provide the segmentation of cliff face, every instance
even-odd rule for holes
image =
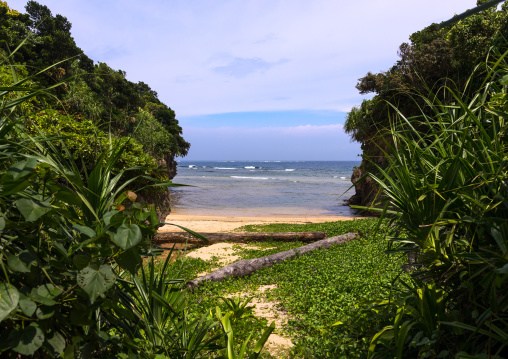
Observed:
[[[148,203],[155,206],[159,222],[165,222],[166,217],[170,214],[171,210],[170,205],[171,204],[170,199],[170,191],[167,189],[163,191],[144,193],[138,195],[138,201],[142,203]]]
[[[139,201],[145,203],[149,203],[155,206],[159,222],[165,222],[166,217],[171,213],[171,208],[170,191],[171,190],[167,189],[163,191],[150,192],[139,194]],[[166,168],[167,174],[170,181],[176,176],[177,172],[177,163],[174,159],[174,155],[169,154],[165,154],[163,159],[159,161],[159,165],[160,165]]]
[[[177,172],[177,163],[174,158],[175,156],[171,154],[165,154],[163,159],[159,161],[159,165],[160,165],[166,168],[167,173],[169,180],[171,180],[176,176]]]
[[[386,163],[384,152],[388,149],[385,140],[380,140],[375,142],[371,139],[362,145],[362,162],[359,167],[355,168],[351,177],[351,181],[355,186],[355,193],[348,201],[350,205],[354,205],[370,207],[375,198],[377,203],[381,198],[381,194],[378,194],[379,188],[375,182],[368,176],[365,176],[361,181],[360,178],[369,173],[377,173],[376,165],[384,167]]]
[[[364,164],[362,160],[362,165],[354,170],[351,178],[351,182],[355,185],[355,193],[348,201],[350,205],[370,206],[375,197],[378,189],[376,185],[372,179],[366,176],[361,182],[355,184],[359,179],[367,173],[362,167]]]

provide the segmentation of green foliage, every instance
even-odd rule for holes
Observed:
[[[52,14],[49,8],[34,1],[29,1],[26,6],[27,15],[11,10],[4,2],[0,8],[2,15],[0,22],[0,38],[2,49],[6,46],[17,50],[12,55],[14,62],[25,64],[30,74],[35,74],[46,68],[50,68],[41,76],[36,78],[37,85],[47,88],[60,84],[50,91],[52,96],[46,98],[48,108],[61,107],[60,102],[65,103],[67,112],[72,115],[73,121],[77,122],[89,120],[103,132],[112,133],[115,138],[135,137],[140,140],[144,153],[160,159],[165,158],[168,163],[176,156],[185,156],[191,145],[182,138],[182,131],[173,111],[159,100],[156,92],[143,82],[135,83],[127,80],[125,71],[112,69],[105,63],[95,63],[89,59],[76,44],[71,34],[71,23],[64,16]],[[44,108],[38,103],[35,109],[40,110]],[[145,117],[145,121],[137,121],[137,117]],[[24,43],[22,47],[17,48],[20,43]],[[52,131],[50,127],[42,130]]]
[[[131,271],[132,281],[122,280],[122,286],[126,292],[130,294],[129,304],[126,308],[131,308],[132,312],[130,315],[137,319],[131,322],[128,332],[131,333],[132,340],[139,340],[133,348],[157,355],[161,355],[165,358],[190,358],[203,357],[208,353],[221,348],[216,342],[223,335],[208,335],[212,327],[218,325],[215,321],[205,315],[198,319],[188,321],[186,310],[186,293],[182,290],[183,280],[168,280],[165,274],[171,257],[171,253],[157,272],[153,256],[146,268],[142,266],[140,278],[135,271]]]
[[[385,253],[384,228],[376,234],[377,219],[307,224],[274,224],[259,226],[246,226],[240,230],[268,232],[325,231],[331,236],[352,232],[361,233],[361,239],[332,247],[327,250],[319,250],[256,272],[246,277],[205,283],[189,298],[189,313],[202,313],[212,306],[216,306],[219,298],[226,297],[227,301],[220,301],[219,307],[223,313],[232,312],[242,313],[241,306],[248,305],[247,299],[241,300],[237,297],[240,292],[278,302],[291,319],[281,331],[287,336],[291,337],[296,346],[292,349],[294,357],[303,358],[339,357],[343,355],[353,358],[365,357],[369,346],[367,335],[373,335],[387,324],[391,308],[380,308],[377,316],[370,308],[370,301],[389,294],[392,282],[396,276],[401,275],[402,258],[389,257]],[[167,275],[171,277],[181,267],[181,276],[186,280],[195,279],[200,272],[213,270],[217,262],[206,262],[188,257],[184,262],[176,261],[167,268]],[[259,249],[241,249],[236,253],[243,259],[255,258],[302,246],[301,242],[269,242],[255,243]],[[251,318],[246,311],[246,318],[237,325],[233,322],[235,337],[241,342],[250,337],[252,329],[257,329],[253,337],[260,338],[267,325],[266,319]],[[255,293],[262,285],[276,285],[275,289],[263,294]],[[241,349],[238,343],[235,347],[237,352]]]
[[[482,63],[491,49],[502,53],[507,49],[506,42],[508,35],[508,4],[504,3],[499,11],[493,7],[445,27],[434,24],[411,35],[408,43],[401,44],[398,53],[400,59],[387,71],[379,73],[368,73],[358,81],[357,88],[361,94],[374,93],[374,98],[363,102],[360,107],[354,107],[347,117],[345,128],[352,138],[362,144],[363,157],[362,169],[375,173],[375,169],[367,163],[371,161],[384,167],[384,153],[391,140],[389,133],[391,119],[397,115],[395,109],[387,104],[392,104],[407,117],[419,116],[422,111],[429,116],[433,116],[433,109],[418,94],[444,102],[454,101],[451,92],[436,90],[446,86],[458,94],[467,91],[471,94],[480,89],[485,75],[478,71],[471,78],[474,68]],[[425,124],[413,123],[414,128],[419,131],[425,131]]]
[[[248,350],[247,348],[254,332],[254,329],[251,333],[241,345],[240,350],[237,355],[235,348],[234,331],[231,322],[231,317],[238,318],[238,312],[233,311],[229,311],[223,315],[219,307],[216,307],[216,316],[222,324],[223,329],[226,334],[225,338],[226,342],[227,359],[241,359],[245,358],[254,359],[258,358],[262,349],[271,333],[275,328],[275,324],[273,321],[270,326],[266,328],[261,337],[255,345],[253,350]]]
[[[397,304],[397,315],[392,326],[373,338],[371,351],[376,357],[410,355],[418,357],[484,355],[503,357],[508,349],[507,321],[508,295],[504,270],[507,266],[508,216],[506,179],[508,175],[506,136],[508,66],[504,59],[505,54],[493,65],[486,63],[489,76],[484,79],[484,88],[469,99],[447,87],[443,89],[453,101],[449,104],[438,101],[436,97],[422,97],[433,115],[423,111],[419,116],[407,117],[400,110],[391,127],[391,142],[386,153],[389,165],[384,169],[378,167],[379,176],[371,174],[385,194],[386,213],[391,215],[391,240],[393,252],[411,253],[414,276],[424,281],[409,288],[408,299]],[[383,341],[383,350],[373,345]]]
[[[252,306],[246,306],[251,302],[254,297],[249,297],[243,301],[240,295],[236,298],[231,298],[221,297],[228,309],[228,311],[232,312],[231,318],[233,318],[233,320],[247,318],[252,318],[253,316],[252,311],[254,307]]]
[[[127,188],[136,184],[136,175],[125,180],[125,174],[131,170],[117,164],[128,154],[128,141],[111,141],[93,161],[82,142],[72,143],[68,137],[74,131],[98,132],[91,122],[82,122],[76,127],[70,118],[51,110],[36,114],[28,120],[23,114],[34,107],[28,101],[45,94],[45,90],[30,88],[32,76],[19,81],[10,55],[9,57],[13,85],[1,87],[2,107],[0,114],[0,354],[7,357],[28,356],[44,357],[115,358],[199,358],[221,348],[218,342],[226,333],[211,334],[211,328],[217,322],[205,315],[200,320],[189,320],[186,313],[186,293],[181,286],[182,280],[169,280],[162,274],[169,262],[169,256],[159,273],[155,271],[151,241],[160,224],[153,207],[136,202],[137,196]],[[48,134],[39,125],[60,119],[54,123],[55,132]],[[142,254],[152,256],[147,273],[142,266]],[[86,165],[78,166],[73,157],[81,152]]]
[[[29,113],[24,120],[29,133],[35,136],[41,132],[58,140],[54,142],[54,147],[60,151],[66,149],[80,168],[83,167],[90,172],[96,162],[100,158],[102,153],[108,152],[110,146],[124,146],[123,151],[112,169],[113,173],[118,173],[123,169],[132,168],[126,175],[130,177],[138,177],[134,187],[140,189],[151,182],[139,176],[146,176],[163,180],[167,178],[153,158],[144,152],[142,145],[132,138],[111,138],[89,120],[78,120],[72,116],[52,109],[47,109],[41,111]]]
[[[336,236],[350,232],[356,232],[363,236],[370,236],[374,228],[372,220],[355,220],[317,223],[299,224],[292,224],[278,223],[262,225],[248,225],[237,229],[238,231],[257,232],[326,232],[328,237]],[[303,245],[299,242],[295,242],[295,244],[289,248],[282,249],[283,244],[277,244],[278,250],[286,250],[291,248],[295,245]]]
[[[408,290],[407,296],[397,298],[393,301],[380,301],[375,307],[386,305],[393,306],[395,313],[393,324],[385,327],[373,336],[369,347],[368,358],[373,357],[374,352],[376,357],[394,357],[398,359],[405,357],[425,358],[432,357],[444,358],[448,356],[456,344],[451,340],[445,344],[448,350],[444,349],[438,352],[439,345],[446,333],[441,328],[443,322],[454,320],[457,313],[449,310],[446,301],[448,295],[444,290],[436,288],[436,283],[424,283],[412,282],[410,285],[403,283]],[[384,348],[380,348],[381,344]]]
[[[141,143],[151,156],[161,159],[167,153],[177,153],[178,149],[177,142],[171,134],[167,132],[163,125],[150,113],[141,109],[140,110],[136,117],[136,121],[139,125],[133,133],[133,137]]]
[[[375,102],[371,100],[364,100],[360,106],[361,107],[353,107],[346,117],[344,125],[344,130],[346,133],[351,135],[352,140],[362,143],[367,142],[367,137],[365,136],[371,135],[376,133],[376,129],[371,128],[376,126],[376,124],[372,122],[372,111],[375,106]]]
[[[2,319],[2,336],[1,351],[13,351],[27,356],[39,352],[58,356],[65,350],[78,352],[89,351],[92,356],[97,355],[103,346],[108,347],[115,344],[104,338],[103,331],[109,328],[100,322],[114,323],[119,313],[106,308],[108,301],[116,301],[120,291],[115,285],[117,276],[111,262],[124,253],[114,240],[127,222],[143,233],[145,240],[137,246],[137,250],[148,247],[147,239],[155,233],[158,222],[137,220],[136,215],[154,212],[145,206],[134,203],[122,211],[114,209],[113,205],[123,205],[118,200],[127,183],[120,183],[123,171],[112,178],[109,172],[124,148],[114,148],[104,165],[101,157],[94,169],[83,179],[73,163],[51,146],[48,137],[36,139],[18,131],[17,136],[23,138],[21,145],[10,141],[9,134],[15,123],[12,118],[3,117],[0,124],[1,142],[0,164],[2,180],[0,210],[2,221],[1,235]],[[39,153],[39,146],[46,149]]]

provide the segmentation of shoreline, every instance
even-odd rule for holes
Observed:
[[[185,227],[197,232],[210,233],[230,232],[245,225],[254,225],[276,223],[292,223],[296,224],[317,223],[363,219],[370,217],[358,216],[351,217],[347,216],[329,215],[285,216],[257,216],[227,215],[206,215],[184,214],[172,213],[166,217],[165,222]],[[183,232],[183,230],[175,226],[169,225],[165,225],[159,229],[158,233],[171,232]]]

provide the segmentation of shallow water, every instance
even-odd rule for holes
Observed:
[[[178,173],[172,182],[180,184],[192,185],[194,187],[172,187],[172,213],[207,215],[264,216],[305,216],[330,215],[353,216],[353,211],[343,202],[354,194],[354,189],[348,190],[351,186],[351,176],[354,166],[360,165],[360,161],[262,161],[256,162],[226,161],[222,162],[206,161],[179,161],[178,166]]]

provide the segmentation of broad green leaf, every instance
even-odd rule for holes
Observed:
[[[36,314],[37,318],[41,320],[48,319],[52,317],[55,313],[55,309],[54,306],[42,306],[38,308],[37,307]]]
[[[81,233],[85,234],[86,235],[90,238],[92,238],[96,236],[96,232],[91,228],[89,227],[76,224],[74,224],[73,227],[75,229]]]
[[[103,215],[103,219],[106,226],[109,226],[111,222],[111,218],[119,212],[117,210],[113,210],[108,212],[107,212]]]
[[[2,231],[5,227],[6,222],[5,221],[5,217],[1,215],[0,216],[0,231]]]
[[[30,185],[30,181],[26,180],[27,179],[23,180],[23,178],[31,174],[37,162],[35,159],[31,159],[19,162],[14,165],[3,175],[1,179],[3,187],[3,194],[8,195],[17,193],[23,190]]]
[[[32,289],[29,295],[28,294],[29,298],[38,303],[42,303],[41,304],[50,306],[56,304],[56,301],[55,301],[49,297],[43,297],[38,294],[38,288],[32,288]]]
[[[15,287],[10,284],[6,283],[0,283],[0,322],[6,318],[17,306],[19,301],[19,292]]]
[[[89,296],[91,302],[93,303],[99,296],[103,294],[114,285],[115,280],[115,276],[110,266],[104,264],[99,266],[96,264],[91,264],[91,265],[83,269],[78,273],[77,280],[79,286],[84,289]]]
[[[29,298],[24,296],[19,299],[19,305],[22,311],[27,317],[31,317],[35,312],[37,308],[37,307],[36,303]]]
[[[15,272],[27,273],[30,272],[30,268],[35,259],[29,251],[23,251],[18,254],[9,256],[7,261],[9,268]]]
[[[50,204],[47,202],[37,202],[30,199],[23,198],[15,201],[16,206],[23,216],[25,220],[31,222],[35,221],[45,214],[51,210]]]
[[[21,181],[12,180],[10,181],[4,181],[2,182],[3,188],[3,194],[6,195],[10,195],[15,194],[22,191],[28,187],[31,183],[27,180]]]
[[[75,352],[75,345],[67,345],[63,354],[63,358],[66,359],[75,359],[74,350]]]
[[[23,329],[19,327],[13,330],[9,335],[11,346],[15,352],[24,355],[32,355],[41,347],[44,342],[45,337],[41,329],[36,325],[30,325]]]
[[[53,355],[54,357],[58,357],[64,352],[66,344],[65,338],[58,332],[52,332],[46,335],[46,342],[49,344],[53,351]]]
[[[135,246],[142,240],[142,236],[140,228],[135,224],[122,224],[118,229],[116,233],[113,238],[113,240],[121,249],[127,250]]]
[[[144,221],[150,216],[150,212],[140,210],[135,212],[135,218],[139,220],[140,221]]]
[[[31,174],[37,164],[37,160],[32,158],[32,159],[23,160],[11,166],[7,171],[2,178],[2,182],[7,176],[14,180],[18,180]]]
[[[37,288],[37,293],[39,297],[50,299],[53,299],[62,293],[63,293],[63,290],[59,288],[52,284],[43,284]]]
[[[89,265],[90,261],[90,257],[86,255],[80,254],[78,254],[73,257],[73,262],[77,269],[80,270],[87,267]]]
[[[109,226],[110,226],[116,229],[117,228],[118,228],[123,224],[124,224],[126,217],[125,218],[125,213],[122,211],[114,210],[115,214],[112,216],[111,217],[109,221]]]
[[[15,255],[12,255],[8,257],[7,263],[10,269],[15,272],[27,273],[31,272],[29,268],[19,257]]]

